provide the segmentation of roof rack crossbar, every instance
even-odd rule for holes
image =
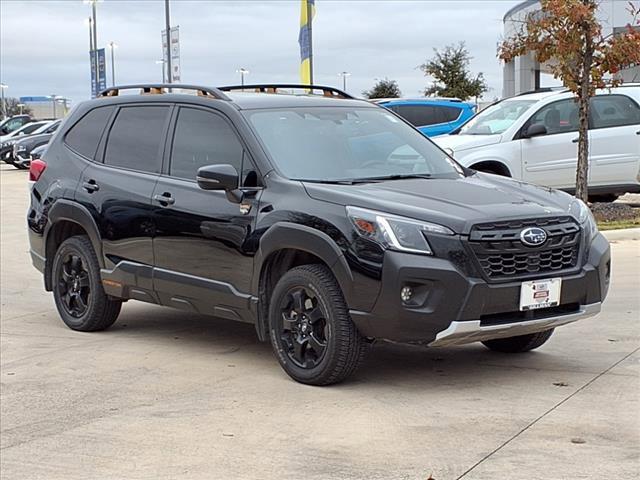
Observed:
[[[278,89],[298,89],[312,91],[321,91],[323,96],[347,99],[353,99],[356,98],[343,91],[333,87],[317,85],[295,84],[249,84],[245,85],[235,85],[218,87],[222,92],[239,91],[253,91],[257,93],[279,93]]]
[[[157,83],[158,84],[146,84],[120,85],[104,89],[98,93],[98,97],[110,97],[119,96],[120,92],[124,90],[132,90],[139,89],[141,95],[160,94],[168,93],[169,89],[190,90],[195,91],[199,96],[210,97],[222,100],[229,100],[231,99],[219,89],[214,87],[197,86],[197,85]]]

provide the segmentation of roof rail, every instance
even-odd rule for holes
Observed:
[[[141,84],[114,86],[103,90],[98,93],[98,97],[110,97],[119,96],[122,90],[129,90],[140,89],[140,95],[162,94],[170,92],[170,89],[189,90],[195,91],[198,96],[209,97],[222,100],[229,100],[231,99],[217,88],[183,84],[173,84],[159,83],[157,84]]]
[[[565,88],[567,87],[560,86],[556,87],[544,87],[519,93],[513,96],[521,96],[525,95],[538,93],[553,92],[564,92],[569,91]]]
[[[461,103],[464,101],[459,98],[455,97],[429,97],[426,96],[422,97],[399,97],[381,98],[369,99],[370,102],[376,103],[380,103],[396,101],[411,101],[415,102],[420,101],[444,101],[456,103]]]
[[[251,84],[249,85],[238,85],[217,87],[218,89],[224,92],[235,91],[250,91],[252,90],[257,93],[266,93],[277,94],[279,89],[294,89],[305,90],[309,92],[316,91],[321,91],[323,96],[335,98],[353,99],[356,98],[343,91],[333,87],[316,85],[294,84]]]

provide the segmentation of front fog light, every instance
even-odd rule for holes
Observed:
[[[406,286],[402,288],[400,293],[401,299],[405,303],[410,301],[413,294],[413,291],[411,287],[407,286]]]

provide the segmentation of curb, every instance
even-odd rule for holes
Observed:
[[[610,241],[635,240],[640,240],[640,228],[630,228],[626,229],[619,229],[602,231],[601,233]]]

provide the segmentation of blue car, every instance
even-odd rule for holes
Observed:
[[[415,99],[406,99],[402,98],[392,99],[378,99],[374,102],[395,112],[417,128],[428,137],[450,133],[475,114],[476,105],[453,98],[433,98],[426,97]]]

